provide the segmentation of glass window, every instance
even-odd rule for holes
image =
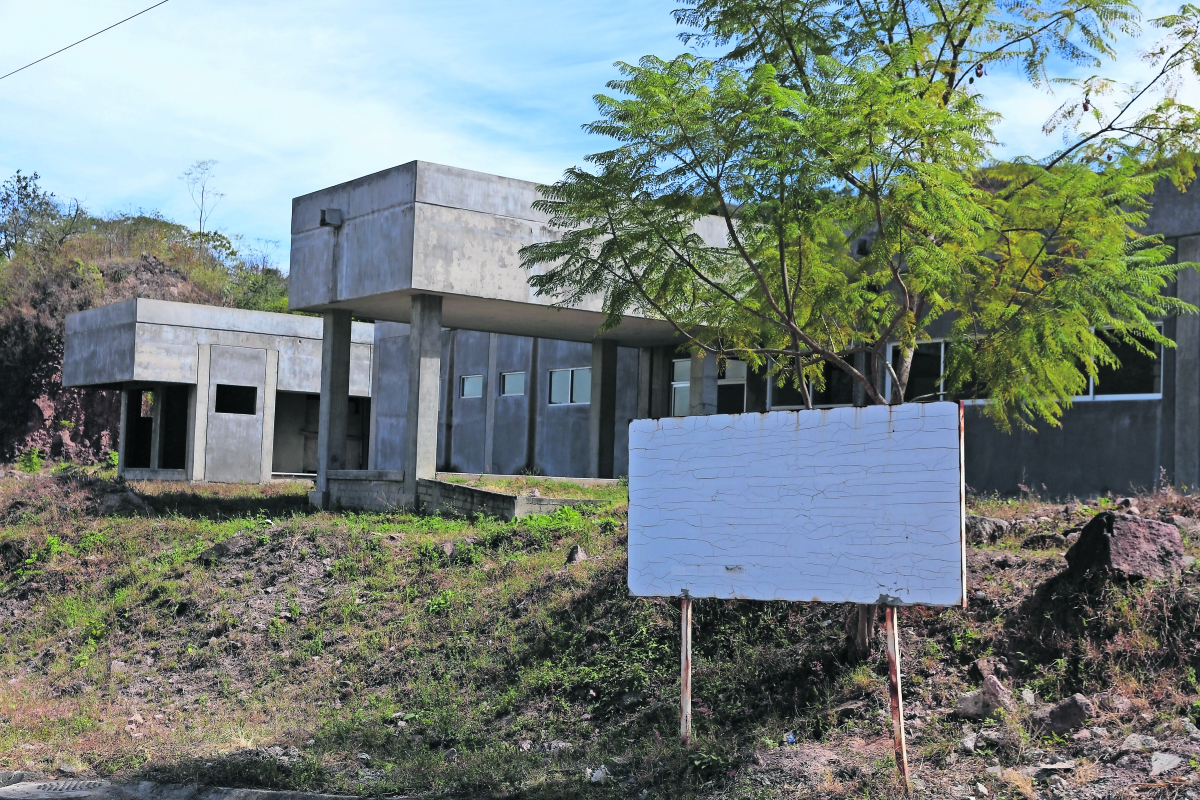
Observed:
[[[591,368],[581,368],[554,370],[550,370],[550,404],[590,404],[590,388]]]
[[[215,407],[215,413],[247,415],[256,415],[256,387],[252,386],[224,385],[218,384],[216,388]]]
[[[1098,368],[1094,389],[1095,396],[1120,395],[1156,394],[1161,393],[1161,353],[1158,344],[1147,345],[1153,355],[1148,355],[1140,352],[1132,345],[1104,334],[1100,334],[1121,364],[1117,367],[1102,366]]]
[[[690,403],[690,384],[686,383],[672,385],[672,417],[688,416]]]
[[[550,397],[549,402],[552,404],[566,404],[570,402],[571,392],[571,370],[554,370],[550,371]]]
[[[460,377],[460,396],[463,398],[478,398],[483,396],[483,391],[484,379],[482,375],[471,375]]]
[[[590,367],[586,368],[573,369],[572,372],[571,402],[576,404],[585,403],[590,403],[591,371]]]
[[[510,373],[502,373],[500,377],[500,394],[503,396],[524,395],[525,389],[525,372],[512,372]]]
[[[718,379],[732,381],[746,381],[747,377],[747,364],[739,360],[728,360],[722,369]]]
[[[677,417],[689,415],[690,397],[690,378],[691,372],[690,359],[680,359],[672,361],[671,406],[671,415]]]

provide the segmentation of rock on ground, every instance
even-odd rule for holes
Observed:
[[[1022,549],[1042,550],[1063,548],[1067,546],[1067,539],[1060,534],[1052,533],[1042,533],[1040,534],[1034,534],[1024,539],[1021,545]]]
[[[987,675],[982,688],[965,694],[959,698],[956,710],[960,717],[980,719],[990,716],[998,709],[1002,708],[1009,712],[1015,711],[1016,705],[1011,692],[1001,684],[994,675]]]
[[[1091,701],[1083,695],[1078,693],[1054,705],[1040,709],[1033,714],[1032,719],[1035,726],[1042,731],[1057,734],[1064,734],[1078,729],[1091,717],[1096,713]]]
[[[1183,763],[1182,759],[1178,756],[1169,753],[1159,752],[1152,752],[1150,776],[1156,776],[1169,771],[1177,767]]]
[[[968,514],[966,520],[966,535],[969,542],[976,544],[993,544],[1008,531],[1011,523],[1001,520]]]
[[[1181,570],[1184,555],[1182,541],[1178,528],[1173,525],[1139,517],[1131,514],[1117,514],[1105,511],[1098,514],[1084,527],[1079,539],[1065,554],[1071,574],[1082,575],[1092,572],[1109,572],[1131,578],[1162,579]]]

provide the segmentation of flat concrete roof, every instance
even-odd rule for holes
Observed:
[[[571,309],[550,308],[557,298],[537,296],[520,264],[520,247],[555,238],[556,232],[548,226],[548,217],[531,207],[539,197],[536,183],[419,161],[414,161],[293,199],[289,307],[306,311],[347,310],[359,316],[395,322],[410,322],[410,297],[415,294],[442,295],[444,327],[576,341],[593,341],[604,321],[601,296],[595,294]],[[680,341],[670,322],[628,315],[616,329],[598,335],[628,346],[650,346]],[[722,245],[726,239],[722,221],[714,217],[701,220],[696,228],[707,241]],[[321,227],[321,209],[339,209],[344,217],[341,228]]]

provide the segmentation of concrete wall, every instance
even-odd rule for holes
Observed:
[[[1162,468],[1170,479],[1172,472],[1172,430],[1164,422],[1164,400],[1140,400],[1134,401],[1080,402],[1064,414],[1061,428],[1039,425],[1037,433],[1019,430],[1004,434],[974,406],[967,409],[965,433],[966,483],[973,492],[1019,495],[1022,485],[1035,492],[1053,498],[1088,497],[1109,492],[1118,495],[1155,488]]]
[[[513,474],[529,471],[552,476],[586,476],[589,465],[589,403],[549,404],[549,374],[552,370],[591,367],[591,344],[497,334],[492,348],[492,335],[475,331],[443,330],[437,449],[438,471]],[[408,325],[392,323],[376,323],[377,390],[373,399],[375,427],[373,441],[376,469],[405,470],[403,446],[407,422]],[[628,422],[636,417],[639,353],[635,348],[618,348],[617,420],[613,454],[615,475],[625,474],[628,461]],[[525,394],[500,396],[500,374],[525,372]],[[482,397],[461,397],[461,378],[476,375],[484,377]],[[485,462],[490,438],[491,466]],[[492,422],[488,425],[490,403]]]

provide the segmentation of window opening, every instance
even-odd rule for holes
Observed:
[[[690,404],[690,374],[691,370],[690,359],[681,359],[672,361],[671,404],[672,416],[688,416]]]
[[[728,360],[718,373],[717,402],[717,414],[738,414],[745,413],[747,368],[746,363],[739,360]]]
[[[500,394],[503,396],[513,396],[524,395],[525,391],[525,372],[511,372],[509,373],[502,373],[500,377]]]
[[[591,367],[554,370],[550,370],[550,389],[549,404],[590,404]]]
[[[460,397],[465,398],[479,398],[483,396],[484,376],[480,375],[468,375],[460,377]]]
[[[256,415],[257,388],[253,386],[245,386],[218,384],[216,388],[215,413],[223,414]]]
[[[1153,355],[1141,353],[1132,345],[1101,332],[1102,336],[1120,363],[1120,367],[1100,366],[1096,380],[1088,379],[1084,393],[1072,399],[1076,401],[1139,399],[1159,399],[1162,391],[1162,372],[1161,347],[1156,343],[1144,343]],[[987,388],[977,381],[969,380],[958,390],[952,393],[947,390],[941,378],[947,366],[947,344],[943,341],[918,343],[904,397],[910,401],[917,397],[922,403],[943,399],[977,402],[987,400]],[[890,344],[890,355],[894,369],[899,367],[899,347]],[[886,394],[889,400],[894,388],[889,374],[886,380]]]

